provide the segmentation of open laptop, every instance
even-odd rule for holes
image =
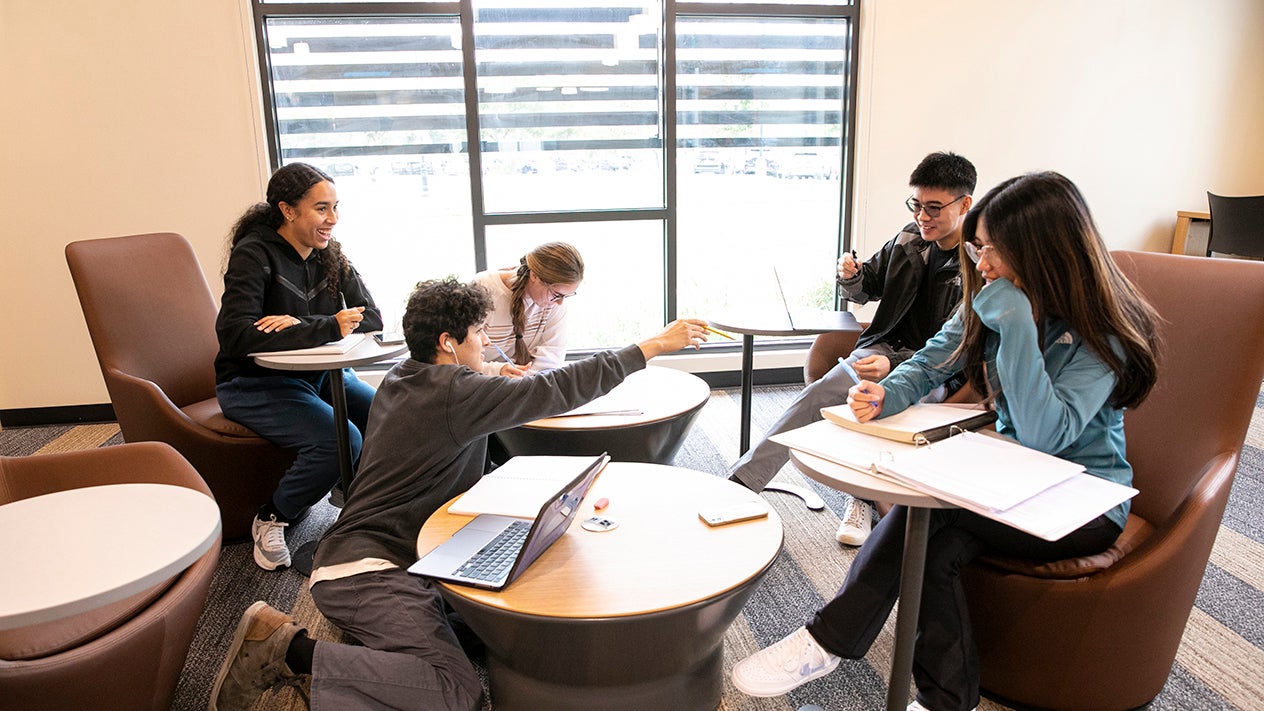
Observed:
[[[787,317],[787,320],[791,330],[795,330],[794,320],[787,298],[786,298],[783,286],[779,276],[779,272],[774,264],[772,270],[780,298]]]
[[[449,539],[424,556],[408,569],[409,573],[445,581],[497,591],[501,590],[518,578],[536,559],[565,533],[591,486],[610,458],[604,453],[575,478],[570,481],[544,503],[534,520],[491,514],[480,514],[460,529]]]

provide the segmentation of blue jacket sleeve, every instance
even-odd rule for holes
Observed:
[[[961,364],[951,357],[962,340],[964,327],[959,308],[937,334],[909,359],[901,363],[885,378],[879,383],[885,390],[882,413],[879,417],[898,413],[923,397],[961,370]]]
[[[973,301],[973,307],[984,325],[1000,335],[995,367],[1010,423],[1018,441],[1024,445],[1044,452],[1057,453],[1069,446],[1083,434],[1089,422],[1103,407],[1115,387],[1115,374],[1091,350],[1074,339],[1079,348],[1055,373],[1048,372],[1029,300],[1023,292],[1006,279],[998,279],[983,289]],[[1062,334],[1048,334],[1056,339]]]

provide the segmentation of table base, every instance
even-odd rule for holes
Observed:
[[[723,686],[723,636],[766,572],[767,568],[745,583],[710,600],[677,609],[620,618],[549,618],[519,614],[478,604],[442,588],[444,596],[486,644],[492,701],[498,711],[536,711],[545,707],[553,711],[622,711],[642,711],[646,709],[713,710],[720,704]]]

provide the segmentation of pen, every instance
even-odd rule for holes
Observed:
[[[851,378],[858,384],[862,382],[861,378],[850,364],[842,357],[838,357],[838,363]],[[876,408],[878,403],[870,401],[871,407]]]
[[[503,349],[494,342],[489,341],[493,347],[507,363],[512,363],[512,359],[503,351]]]
[[[730,340],[737,340],[731,335],[723,332],[704,324],[703,327],[706,330],[710,332],[721,336]]]
[[[347,305],[345,297],[341,291],[339,291],[340,309],[345,310],[347,309]]]

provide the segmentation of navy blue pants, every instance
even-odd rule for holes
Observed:
[[[340,478],[337,443],[328,374],[323,372],[317,382],[287,376],[239,377],[216,387],[217,398],[225,417],[245,426],[277,445],[297,451],[296,459],[283,476],[272,498],[272,504],[287,519],[295,518],[304,510],[322,499]],[[349,423],[349,440],[353,462],[359,458],[369,409],[376,390],[361,380],[349,368],[343,370]]]

